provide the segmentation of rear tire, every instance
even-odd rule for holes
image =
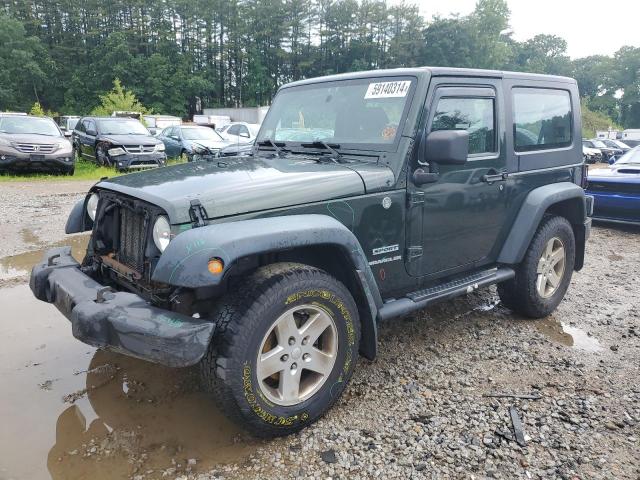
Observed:
[[[563,298],[569,286],[575,263],[575,240],[573,230],[570,223],[563,217],[547,215],[542,220],[526,252],[523,260],[516,268],[516,274],[514,278],[508,281],[498,284],[498,293],[503,304],[511,310],[531,318],[542,318],[547,316],[555,310]]]
[[[266,266],[259,269],[219,302],[214,311],[217,328],[209,349],[200,365],[204,385],[216,396],[219,405],[228,417],[252,434],[263,437],[281,436],[296,432],[320,418],[339,398],[351,377],[357,360],[360,331],[358,311],[353,299],[346,287],[323,271],[306,265],[291,263],[280,263]]]

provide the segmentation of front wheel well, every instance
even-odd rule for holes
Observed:
[[[232,289],[237,280],[243,278],[253,270],[269,264],[285,262],[299,263],[315,267],[324,271],[342,283],[349,291],[353,297],[357,306],[360,319],[362,332],[360,346],[360,352],[367,358],[372,360],[375,356],[375,319],[372,315],[367,298],[362,286],[355,266],[349,255],[344,249],[337,245],[323,244],[325,245],[312,245],[273,252],[261,253],[242,258],[237,261],[231,278],[228,279],[227,290]]]

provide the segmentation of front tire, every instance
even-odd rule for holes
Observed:
[[[112,166],[112,162],[107,151],[107,146],[104,144],[98,144],[96,147],[96,158],[98,165],[108,167]]]
[[[357,358],[360,333],[358,312],[354,300],[344,285],[323,271],[313,267],[292,263],[279,263],[260,268],[217,305],[213,316],[217,321],[217,329],[208,351],[201,363],[201,371],[204,383],[215,395],[221,408],[231,419],[256,436],[269,437],[286,435],[297,431],[314,422],[324,414],[342,394],[353,372]]]
[[[531,318],[542,318],[547,316],[555,310],[564,297],[570,283],[575,263],[575,237],[570,223],[563,217],[546,215],[543,219],[531,242],[523,260],[516,268],[516,275],[513,279],[498,285],[498,293],[502,302],[507,308]]]

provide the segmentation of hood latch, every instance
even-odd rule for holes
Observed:
[[[206,225],[206,221],[208,217],[207,213],[205,209],[202,205],[199,199],[194,199],[190,201],[189,215],[192,223],[192,228],[202,227]]]

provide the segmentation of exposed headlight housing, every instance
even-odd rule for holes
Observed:
[[[0,137],[0,145],[6,146],[10,146],[11,144],[11,142],[5,139]]]
[[[123,148],[117,147],[116,148],[112,148],[108,150],[108,154],[113,157],[113,156],[117,156],[126,154],[126,152]]]
[[[99,200],[99,198],[98,194],[94,193],[88,198],[86,210],[87,208],[87,214],[88,214],[92,221],[95,221],[96,214]]]
[[[164,252],[170,241],[171,240],[170,235],[170,225],[167,216],[159,216],[156,220],[153,227],[153,239],[156,246],[160,251],[160,252]]]
[[[155,151],[158,152],[163,152],[165,151],[165,147],[164,143],[160,143],[155,146]]]

